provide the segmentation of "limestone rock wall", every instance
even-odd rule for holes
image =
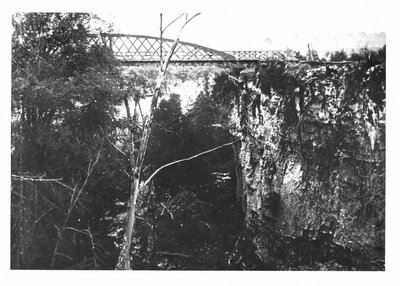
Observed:
[[[256,77],[249,77],[248,86],[241,90],[241,101],[233,112],[233,133],[241,138],[241,142],[235,149],[239,181],[238,195],[242,201],[247,226],[254,234],[254,241],[265,257],[284,257],[284,239],[299,239],[313,243],[326,241],[339,247],[360,253],[372,261],[383,260],[385,241],[385,106],[381,96],[384,91],[384,77],[375,76],[380,80],[371,81],[371,74],[382,72],[383,63],[371,66],[331,67],[334,75],[327,75],[328,66],[316,67],[286,67],[279,75],[271,75],[271,67],[259,71]],[[273,84],[272,76],[280,76],[281,87]]]

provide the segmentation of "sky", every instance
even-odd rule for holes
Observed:
[[[351,33],[365,32],[366,34],[385,32],[390,24],[387,15],[388,1],[372,1],[368,0],[358,1],[344,0],[327,1],[321,0],[291,1],[287,0],[273,1],[264,0],[220,1],[216,0],[188,1],[129,1],[122,7],[116,5],[103,10],[99,10],[99,15],[114,23],[115,30],[119,32],[143,35],[159,36],[159,12],[163,13],[164,25],[173,20],[183,12],[188,12],[190,16],[200,11],[201,14],[192,21],[183,31],[181,40],[190,42],[223,51],[236,50],[267,50],[292,48],[301,51],[307,49],[307,43],[311,43],[318,50],[340,49],[348,44],[349,38],[344,36]],[[174,39],[181,22],[177,22],[165,31],[165,37]]]
[[[346,42],[336,40],[347,34],[363,32],[368,34],[386,32],[393,27],[392,18],[397,18],[396,11],[400,7],[397,0],[106,0],[76,0],[60,1],[40,0],[30,1],[15,0],[3,2],[11,6],[13,11],[35,11],[94,12],[115,24],[115,30],[125,33],[159,36],[159,12],[163,13],[164,23],[168,23],[182,13],[187,12],[191,15],[200,12],[201,14],[184,29],[181,40],[194,43],[219,50],[264,50],[292,48],[298,50],[307,49],[307,43],[312,43],[314,47],[324,49],[341,48]],[[165,32],[165,37],[174,38],[181,23],[177,22]],[[391,13],[395,17],[388,17]]]

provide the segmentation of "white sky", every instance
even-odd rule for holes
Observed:
[[[371,33],[385,32],[392,26],[390,14],[395,15],[399,8],[399,1],[393,0],[223,0],[79,0],[56,1],[44,0],[27,1],[16,0],[3,2],[13,6],[13,11],[26,11],[53,12],[57,11],[72,12],[80,11],[97,13],[115,23],[115,28],[123,33],[127,33],[159,36],[159,12],[164,13],[164,23],[171,21],[183,12],[194,13],[203,13],[185,28],[181,40],[198,44],[220,50],[252,50],[283,49],[289,47],[300,50],[306,48],[307,43],[311,42],[315,46],[332,46],[332,39],[345,34],[362,32]],[[165,37],[174,38],[176,33],[172,27],[166,31]],[[272,45],[265,42],[267,38],[272,39]]]
[[[331,49],[334,44],[334,38],[350,33],[364,32],[369,33],[385,32],[388,25],[387,10],[388,1],[373,1],[369,0],[357,1],[344,0],[326,1],[322,0],[318,1],[313,0],[301,1],[277,0],[273,1],[263,0],[221,1],[213,0],[191,1],[127,1],[123,6],[116,5],[122,1],[113,1],[114,5],[107,7],[107,11],[101,10],[99,14],[115,23],[115,29],[121,32],[155,36],[159,36],[159,12],[163,13],[164,24],[168,23],[183,12],[194,13],[199,12],[203,13],[195,19],[186,27],[182,35],[181,40],[198,44],[220,50],[258,50],[281,49],[288,47],[300,50],[305,49],[308,42],[318,47],[323,46]],[[166,31],[165,37],[174,38],[180,24],[178,22]],[[272,43],[267,43],[266,38],[272,39]]]

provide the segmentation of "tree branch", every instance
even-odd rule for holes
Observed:
[[[237,142],[239,140],[235,140],[235,141],[230,142],[219,146],[208,150],[197,154],[193,156],[175,161],[164,165],[156,170],[146,181],[142,186],[142,188],[146,186],[158,172],[165,168],[170,166],[176,164],[186,161],[188,161],[211,152],[215,151],[224,147],[227,146],[231,145]]]
[[[11,175],[12,179],[21,181],[40,182],[53,182],[65,187],[66,188],[73,191],[75,189],[61,182],[62,178],[56,179],[48,179],[41,177],[29,177],[14,175],[13,174]]]
[[[95,166],[99,160],[102,149],[103,148],[104,140],[103,140],[102,144],[99,151],[98,151],[95,159],[93,163],[91,159],[90,162],[89,161],[86,177],[84,182],[78,192],[77,187],[74,188],[71,197],[70,203],[68,207],[67,213],[62,226],[61,229],[57,227],[57,225],[54,226],[58,229],[58,234],[56,242],[54,249],[53,256],[51,261],[50,268],[53,269],[55,265],[56,259],[62,238],[63,238],[64,232],[67,228],[67,226],[66,226],[68,222],[73,209],[75,206],[78,200],[80,195],[85,187],[90,177]],[[73,228],[68,228],[71,229]]]
[[[173,253],[165,251],[160,251],[156,252],[157,255],[166,256],[173,256],[186,258],[193,259],[199,261],[196,257],[193,256],[180,253]]]
[[[106,137],[105,137],[108,142],[119,152],[125,156],[127,156],[127,154],[120,149],[114,144]]]
[[[179,41],[181,33],[185,26],[193,19],[197,16],[201,14],[199,13],[197,13],[188,20],[185,21],[185,22],[178,33],[177,37],[174,42],[170,50],[166,61],[164,61],[164,65],[162,68],[162,79],[164,78],[167,68],[172,56]],[[161,85],[161,83],[159,87],[160,89]],[[187,14],[186,12],[186,16],[187,18]],[[159,82],[162,83],[162,81]]]
[[[170,26],[176,21],[184,15],[186,13],[182,13],[182,14],[169,23],[163,30],[162,28],[162,33]]]
[[[105,139],[119,152],[125,156],[127,156],[127,154],[120,149],[113,143],[110,141],[105,132],[101,126],[99,126],[99,127],[103,134]]]
[[[155,254],[162,256],[173,256],[187,258],[192,259],[198,262],[200,262],[202,261],[195,257],[194,256],[181,253],[175,252],[161,251],[157,251]]]

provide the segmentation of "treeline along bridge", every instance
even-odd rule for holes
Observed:
[[[98,44],[107,45],[113,52],[115,56],[122,64],[129,65],[148,63],[156,63],[160,62],[161,55],[165,58],[173,44],[174,40],[156,37],[139,35],[121,34],[101,33],[100,35],[91,35],[91,41]],[[191,43],[180,41],[179,42],[171,59],[171,62],[184,63],[200,63],[245,62],[260,62],[272,60],[296,60],[296,54],[286,55],[281,51],[220,51]]]

